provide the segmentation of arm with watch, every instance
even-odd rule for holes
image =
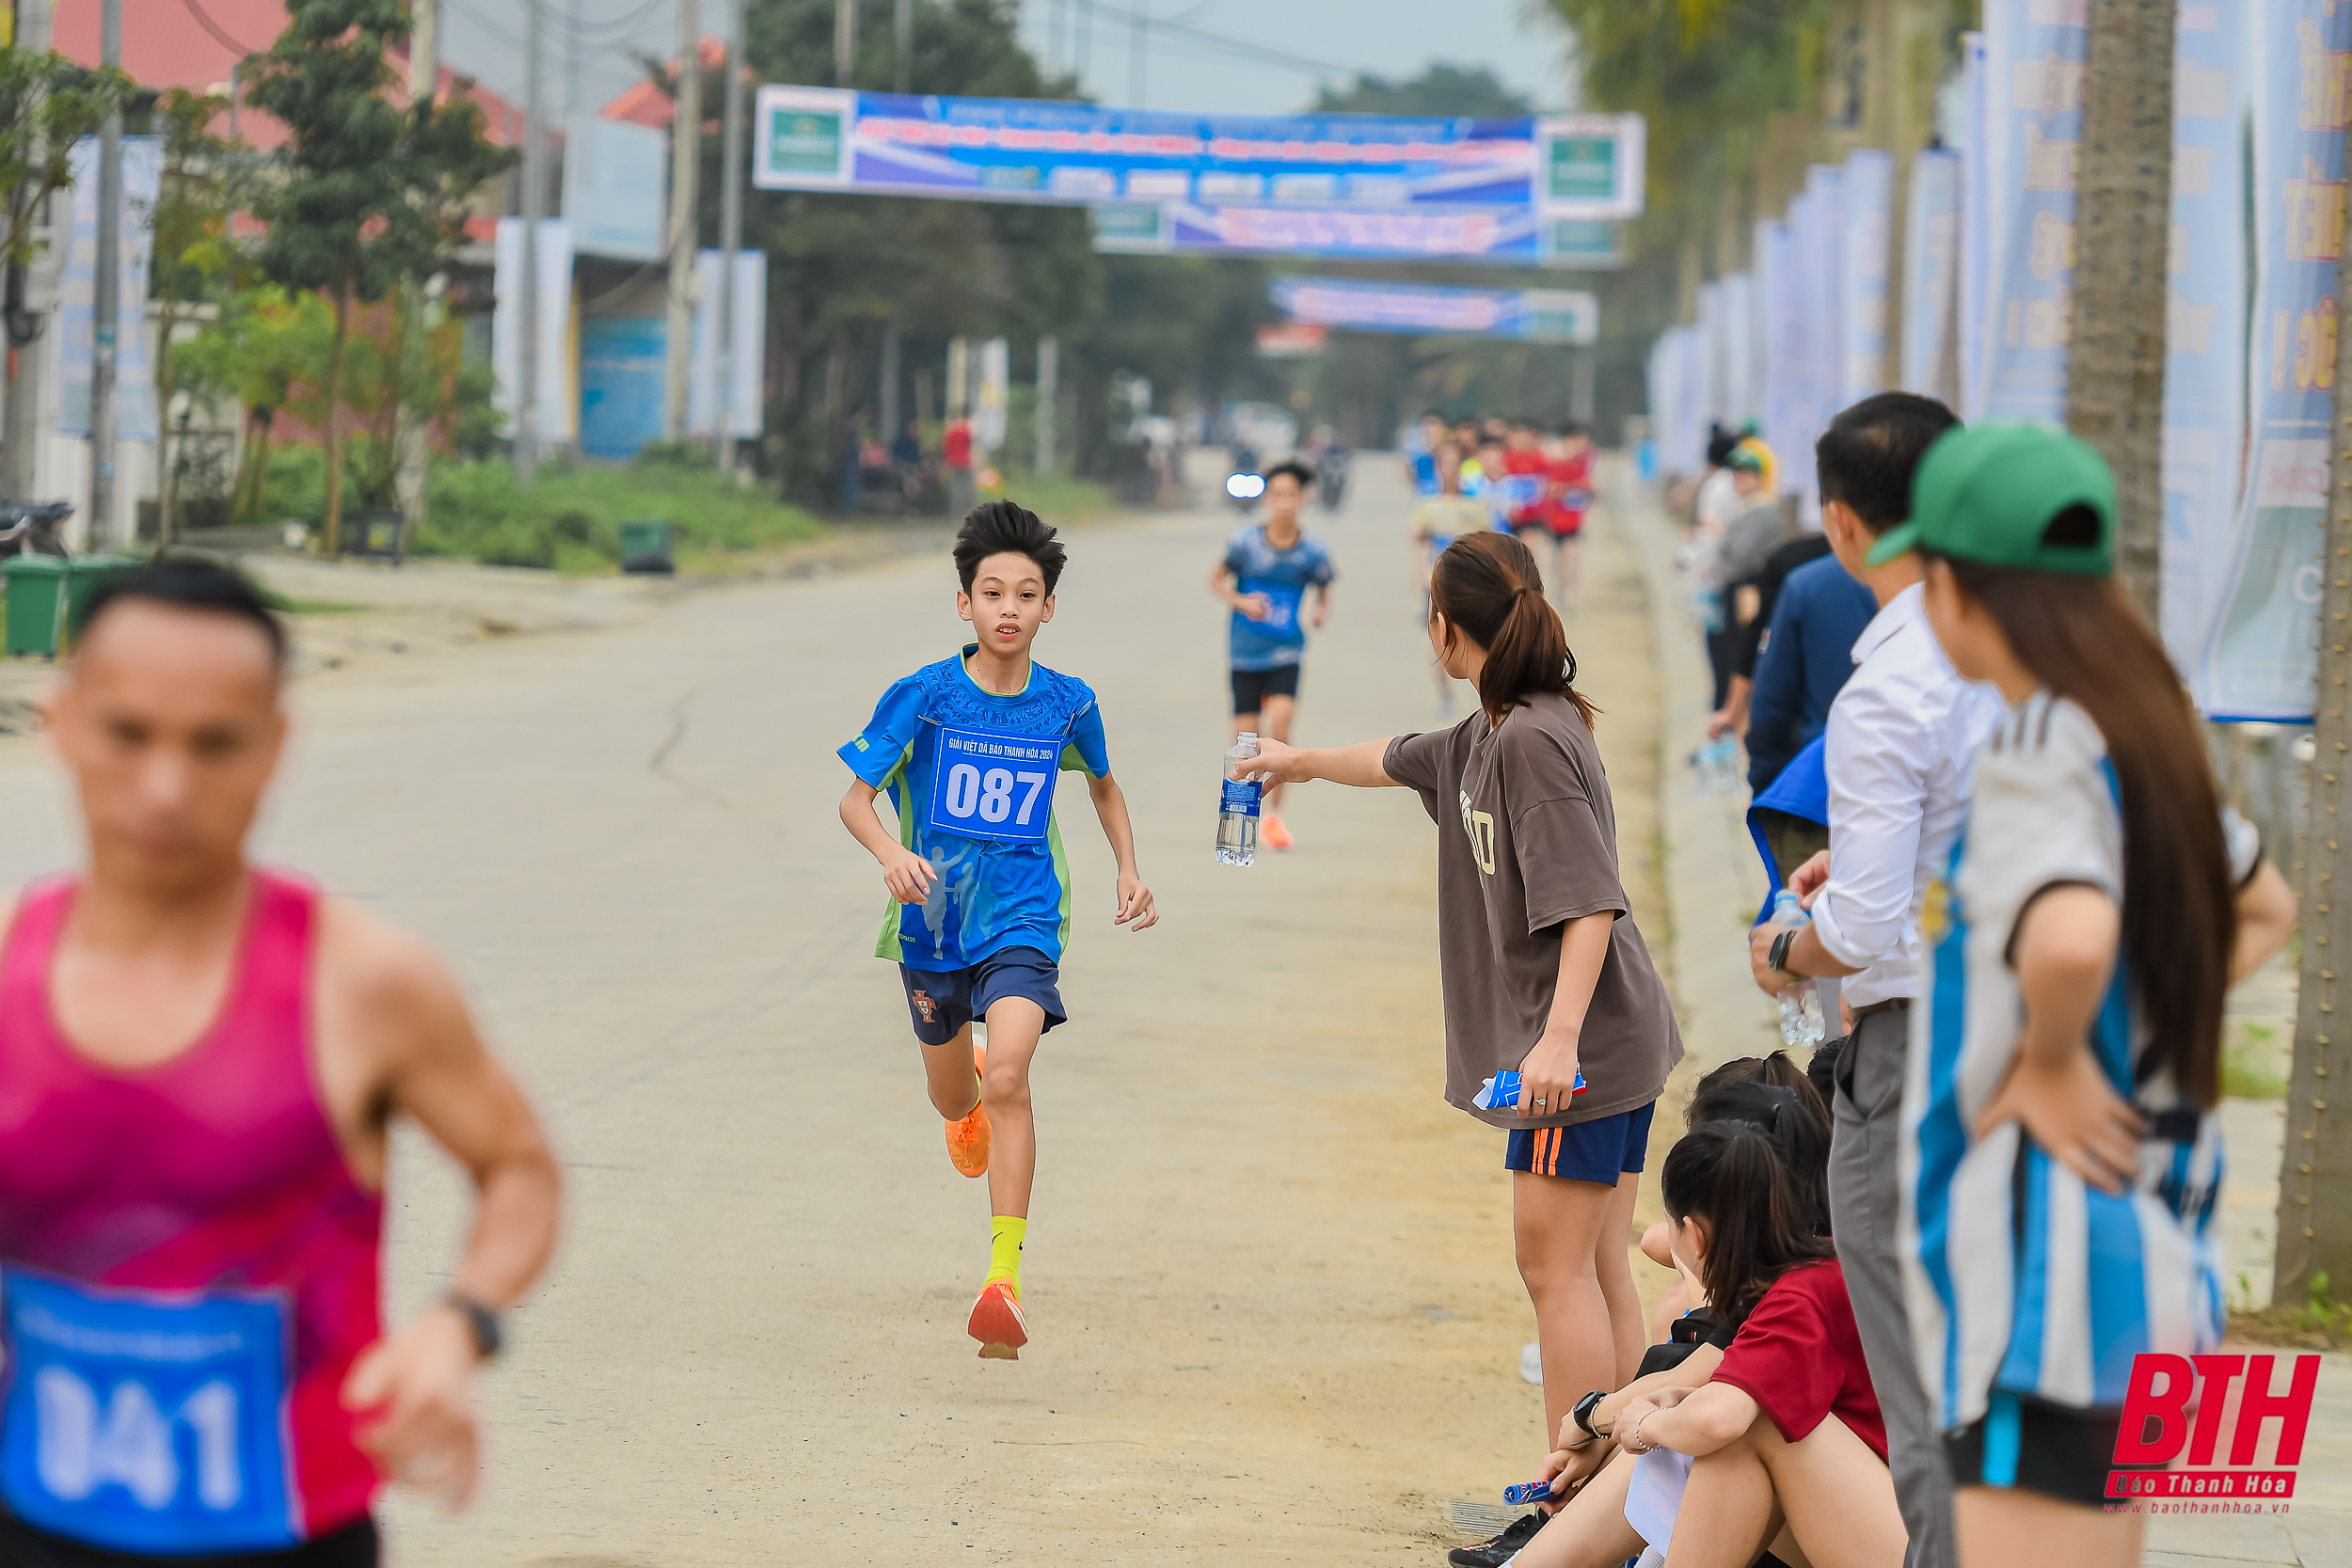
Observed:
[[[1556,1504],[1587,1481],[1620,1447],[1623,1414],[1637,1401],[1663,1397],[1677,1398],[1706,1383],[1723,1358],[1722,1347],[1702,1342],[1677,1366],[1640,1378],[1614,1392],[1591,1391],[1581,1399],[1566,1417],[1555,1440],[1558,1448],[1545,1467],[1544,1480],[1565,1476],[1566,1485],[1554,1485]]]

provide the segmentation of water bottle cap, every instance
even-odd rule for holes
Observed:
[[[1258,732],[1238,732],[1237,740],[1255,740],[1259,738]]]

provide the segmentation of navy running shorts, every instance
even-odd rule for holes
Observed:
[[[2088,1507],[2100,1507],[2113,1500],[2106,1494],[2120,1429],[2120,1412],[2068,1408],[1996,1390],[1985,1417],[1943,1437],[1945,1455],[1955,1486],[1992,1486],[2026,1491]]]
[[[1510,1131],[1504,1168],[1569,1180],[1614,1185],[1622,1174],[1642,1172],[1645,1164],[1647,1139],[1655,1105],[1655,1101],[1629,1111],[1569,1126]]]
[[[984,1022],[989,1008],[997,1000],[1012,997],[1030,999],[1043,1008],[1047,1032],[1067,1020],[1057,988],[1058,965],[1041,951],[1025,945],[1001,949],[967,968],[946,972],[924,972],[900,965],[914,1033],[920,1043],[934,1046],[947,1044],[975,1019]]]
[[[1236,717],[1261,712],[1265,698],[1277,696],[1296,700],[1301,666],[1295,663],[1263,670],[1233,670],[1230,672],[1234,711]]]

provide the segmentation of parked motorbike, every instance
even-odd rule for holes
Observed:
[[[1224,484],[1229,499],[1238,513],[1246,517],[1253,513],[1266,487],[1265,479],[1259,470],[1260,465],[1258,455],[1248,447],[1237,444],[1231,449],[1232,471]]]
[[[1337,514],[1343,506],[1350,467],[1349,451],[1336,447],[1327,450],[1317,464],[1316,490],[1323,509],[1327,514]]]
[[[67,555],[61,529],[76,509],[72,501],[59,500],[44,502],[0,501],[0,558],[26,554]]]

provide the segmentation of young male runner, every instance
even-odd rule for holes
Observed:
[[[1041,1035],[1065,1020],[1057,970],[1070,927],[1071,892],[1053,801],[1058,772],[1080,769],[1118,864],[1117,923],[1141,930],[1157,923],[1152,895],[1137,874],[1127,804],[1110,772],[1099,704],[1085,683],[1031,662],[1030,647],[1052,614],[1067,551],[1037,515],[1007,500],[974,509],[957,534],[958,614],[974,625],[977,641],[892,685],[864,732],[838,751],[855,776],[839,806],[844,826],[879,861],[892,899],[876,954],[898,962],[933,1105],[946,1119],[950,1159],[966,1177],[988,1176],[992,1211],[991,1264],[967,1324],[983,1358],[1014,1359],[1027,1338],[1021,1301],[1021,1266],[1037,1152],[1027,1074]],[[882,824],[873,802],[886,786],[898,825],[896,835]],[[975,1020],[989,1028],[985,1054],[971,1040]]]
[[[1559,586],[1563,611],[1572,610],[1577,595],[1581,534],[1596,498],[1596,457],[1590,437],[1583,426],[1572,422],[1562,426],[1546,458],[1547,490],[1543,519],[1553,548],[1551,580]]]
[[[1489,512],[1483,501],[1461,493],[1462,452],[1448,440],[1436,449],[1439,491],[1418,501],[1409,518],[1409,531],[1415,549],[1416,576],[1421,591],[1418,626],[1425,628],[1430,617],[1429,580],[1438,556],[1464,533],[1486,530]],[[1454,702],[1454,681],[1440,662],[1433,658],[1431,665],[1441,717],[1451,717]]]
[[[1321,630],[1329,617],[1335,571],[1326,546],[1303,534],[1298,521],[1314,474],[1295,459],[1277,466],[1265,475],[1265,522],[1237,531],[1208,580],[1210,592],[1232,609],[1229,636],[1234,737],[1247,731],[1287,743],[1295,718],[1301,665],[1308,629]],[[1295,842],[1277,812],[1282,786],[1273,782],[1264,786],[1259,839],[1269,848],[1287,849]],[[1311,588],[1316,595],[1312,609],[1302,613],[1306,593]]]
[[[558,1228],[559,1173],[531,1106],[482,1041],[446,966],[413,937],[293,875],[250,864],[245,840],[283,751],[283,632],[253,587],[225,567],[173,560],[101,588],[44,721],[87,824],[87,871],[35,882],[13,903],[0,957],[0,1328],[8,1370],[0,1426],[0,1560],[15,1568],[119,1568],[140,1561],[362,1568],[378,1560],[371,1502],[384,1480],[417,1483],[463,1501],[477,1479],[473,1371],[499,1347],[500,1317],[545,1266]],[[469,1242],[443,1302],[387,1338],[378,1303],[388,1126],[396,1114],[411,1116],[468,1171],[478,1198]]]

